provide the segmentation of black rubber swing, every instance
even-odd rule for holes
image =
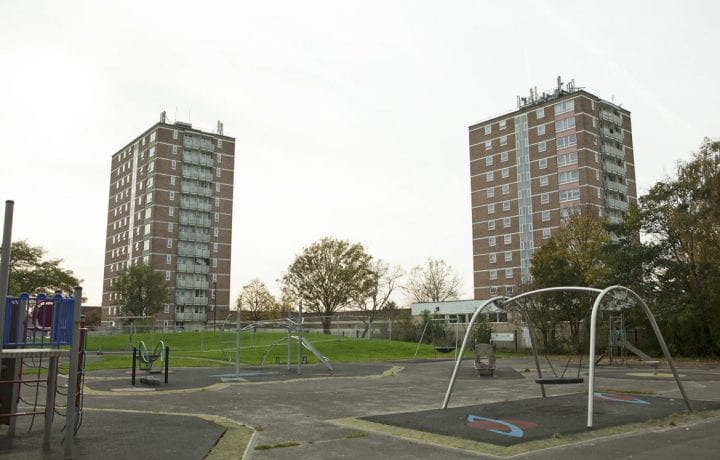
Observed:
[[[552,377],[546,377],[538,378],[534,381],[539,384],[576,384],[583,383],[584,379],[580,375],[582,363],[582,356],[581,354],[578,366],[577,377],[565,377],[565,374],[572,359],[575,355],[573,353],[567,361],[562,373],[559,377],[546,354],[545,357],[553,372],[554,376]]]

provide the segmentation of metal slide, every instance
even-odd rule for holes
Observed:
[[[326,368],[332,372],[335,372],[329,361],[327,357],[323,356],[313,345],[304,338],[302,338],[302,346],[312,353]],[[298,340],[298,336],[292,336],[293,339]]]

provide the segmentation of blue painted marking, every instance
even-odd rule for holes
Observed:
[[[516,425],[506,421],[483,417],[480,416],[468,415],[467,420],[468,422],[481,421],[486,421],[499,424],[505,426],[510,430],[509,432],[492,429],[486,430],[494,433],[513,437],[520,438],[524,436],[524,431]]]
[[[609,393],[595,392],[594,395],[597,398],[613,401],[620,402],[632,403],[637,404],[645,404],[649,405],[650,402],[634,397],[631,399],[623,399],[617,398],[610,394]]]

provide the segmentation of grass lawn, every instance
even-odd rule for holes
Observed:
[[[200,332],[165,333],[161,332],[111,335],[89,335],[86,342],[87,359],[86,370],[125,368],[131,368],[133,346],[139,348],[142,340],[151,355],[161,340],[170,350],[170,366],[175,367],[199,367],[226,366],[236,363],[236,335],[234,331],[204,331]],[[415,358],[454,358],[454,353],[438,353],[432,345],[422,344],[415,355],[417,343],[394,341],[379,339],[357,339],[319,334],[307,334],[303,336],[332,362],[343,363],[410,359]],[[287,359],[287,333],[260,330],[256,332],[241,332],[240,360],[242,364],[251,365],[270,364],[275,364],[276,358],[285,363]],[[294,363],[297,358],[297,341],[291,339],[291,355]],[[307,355],[308,363],[317,363],[315,357],[306,349],[302,354]],[[466,350],[465,357],[472,359],[475,354]]]

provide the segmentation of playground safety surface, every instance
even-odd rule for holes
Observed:
[[[319,458],[323,459],[376,457],[399,459],[438,458],[448,459],[502,457],[522,454],[527,458],[613,458],[630,455],[656,459],[675,459],[680,451],[687,459],[716,455],[720,442],[716,434],[720,424],[720,374],[717,368],[680,368],[698,418],[679,419],[677,427],[666,418],[687,412],[671,378],[630,379],[629,374],[649,372],[647,368],[600,369],[595,383],[600,395],[595,401],[594,429],[585,428],[587,401],[583,385],[548,386],[549,398],[540,398],[529,358],[502,359],[494,377],[477,377],[470,361],[462,364],[449,409],[438,410],[454,363],[447,359],[354,364],[333,363],[334,373],[318,364],[304,365],[300,376],[295,365],[241,366],[239,374],[231,367],[170,369],[168,385],[161,374],[153,374],[160,384],[151,386],[139,384],[130,385],[130,374],[122,370],[95,371],[87,374],[82,427],[75,439],[75,458],[104,460],[146,458],[161,459],[242,458],[263,459]],[[62,458],[61,432],[63,417],[55,416],[51,453],[42,452],[42,416],[29,433],[30,417],[21,417],[12,444],[4,427],[0,427],[0,458],[11,460],[34,458]],[[647,394],[624,394],[608,388],[635,389]],[[595,447],[588,449],[572,442],[592,442]],[[662,446],[669,442],[676,450]]]

